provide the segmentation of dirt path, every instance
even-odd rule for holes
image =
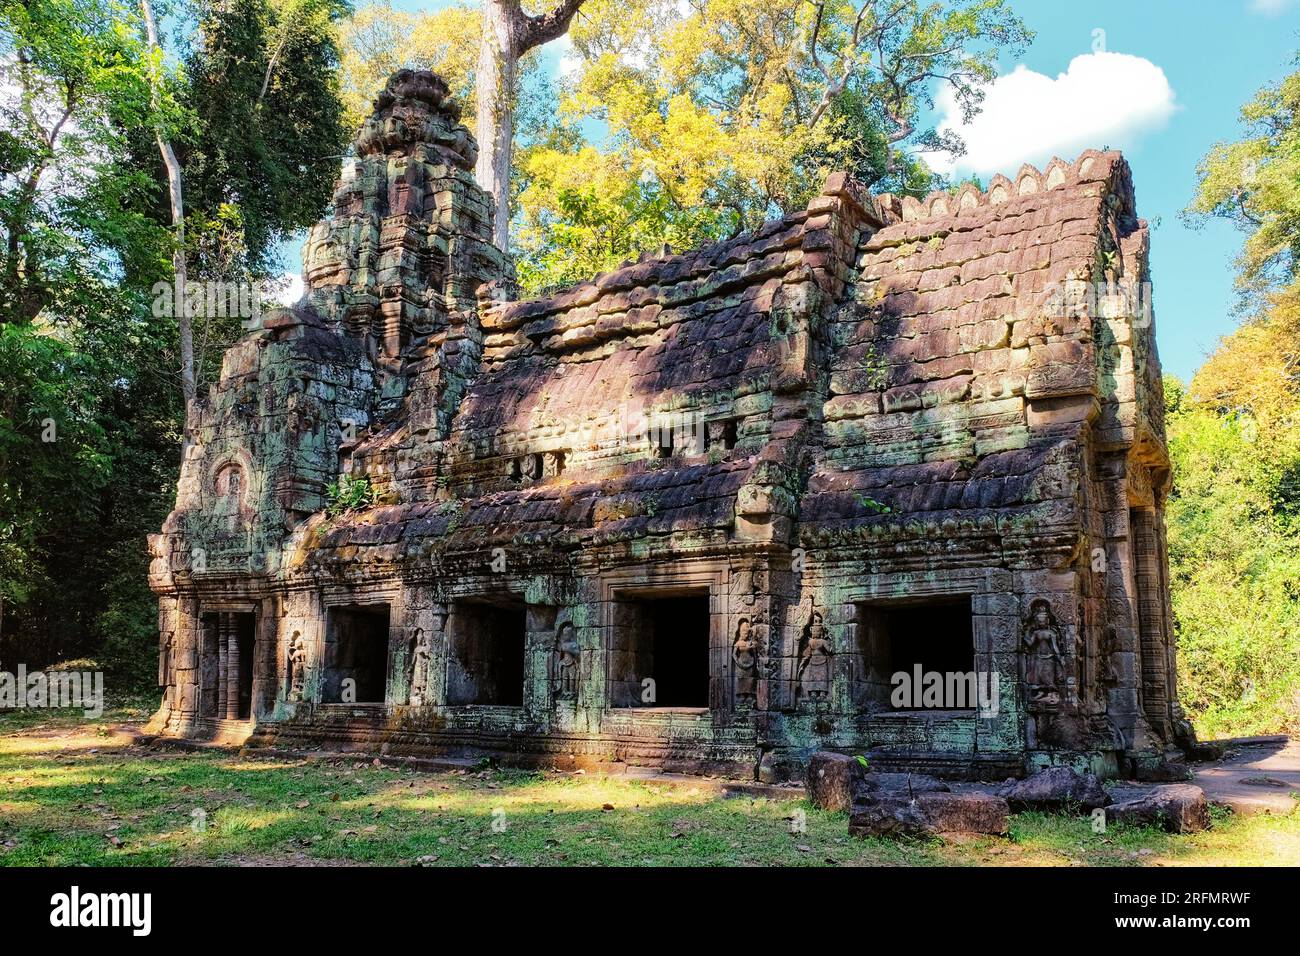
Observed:
[[[1300,805],[1300,740],[1287,740],[1280,738],[1254,738],[1233,743],[1221,761],[1197,770],[1192,782],[1201,787],[1210,801],[1231,807],[1235,812],[1242,814],[1268,813],[1287,814]]]

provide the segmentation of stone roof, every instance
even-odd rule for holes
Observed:
[[[1050,315],[1045,303],[1055,283],[1094,276],[1106,229],[1124,237],[1138,230],[1126,165],[1118,153],[1087,152],[1071,165],[1055,159],[1044,171],[1024,167],[1014,181],[996,176],[984,192],[970,186],[917,199],[869,198],[842,176],[828,185],[828,193],[855,191],[852,215],[843,217],[856,233],[852,256],[843,263],[848,295],[829,313],[824,422],[798,515],[808,541],[828,541],[852,527],[874,535],[902,532],[910,518],[935,529],[995,530],[994,510],[1036,509],[1040,520],[1070,523],[1072,440],[1054,429],[1036,435],[1027,415],[1026,400],[1092,394],[1098,387],[1091,318]],[[734,526],[736,494],[752,476],[772,422],[758,422],[723,462],[697,457],[671,465],[592,449],[591,428],[615,408],[634,416],[689,410],[762,408],[779,369],[773,316],[787,308],[826,229],[815,208],[767,224],[755,232],[684,254],[646,257],[559,293],[524,301],[485,301],[483,363],[452,422],[445,471],[460,506],[432,518],[426,529],[450,548],[535,540],[604,543],[646,535],[724,530]],[[523,489],[508,488],[500,462],[522,451],[561,451],[570,457],[564,478]],[[346,522],[331,533],[349,537]],[[484,460],[496,470],[483,480]]]

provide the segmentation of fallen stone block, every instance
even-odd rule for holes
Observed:
[[[855,797],[851,809],[849,825],[850,834],[858,837],[911,835],[915,836],[951,833],[966,833],[1004,835],[1008,832],[1009,807],[1003,798],[979,792],[961,793],[929,791],[910,796],[896,790],[882,790],[862,793]]]
[[[848,810],[857,794],[881,791],[896,791],[908,797],[924,792],[949,791],[949,786],[936,778],[923,774],[868,771],[855,756],[829,752],[816,752],[809,759],[806,786],[809,799],[820,808],[833,811]]]
[[[855,799],[852,804],[848,828],[851,836],[864,837],[923,836],[931,833],[928,820],[917,804],[916,800],[896,792],[884,791]]]
[[[1174,784],[1155,787],[1141,797],[1113,804],[1106,808],[1107,823],[1122,822],[1136,825],[1159,826],[1170,832],[1179,833],[1196,832],[1209,827],[1209,807],[1201,787],[1188,784]]]
[[[1010,782],[999,789],[998,794],[1007,801],[1012,810],[1057,810],[1078,808],[1089,811],[1110,805],[1113,801],[1094,774],[1080,774],[1068,767],[1052,767],[1037,772],[1022,780]]]
[[[852,767],[858,765],[855,758],[842,754],[827,752],[817,752],[812,755],[808,763],[807,788],[809,799],[821,809],[836,811],[848,809],[851,803],[853,790],[852,778],[853,774]]]
[[[884,790],[895,791],[913,795],[925,792],[947,792],[951,789],[949,785],[935,777],[917,773],[885,772],[862,772],[854,775],[854,793]]]
[[[980,792],[959,793],[943,792],[925,792],[916,797],[917,803],[927,820],[932,831],[939,833],[968,833],[1004,835],[1008,832],[1009,805],[1002,797]]]

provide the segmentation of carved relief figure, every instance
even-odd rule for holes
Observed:
[[[523,457],[521,464],[521,469],[522,477],[525,482],[531,483],[537,481],[542,475],[542,465],[540,455],[534,454],[528,454]]]
[[[411,706],[421,706],[427,703],[429,664],[432,656],[430,636],[421,628],[416,628],[411,639],[408,672],[409,702]]]
[[[1037,599],[1031,603],[1029,618],[1024,629],[1025,678],[1029,703],[1055,704],[1060,702],[1059,679],[1062,656],[1060,648],[1061,640],[1061,628],[1056,624],[1049,602],[1044,599]]]
[[[559,625],[553,655],[553,671],[552,678],[556,699],[571,700],[577,699],[580,670],[580,646],[577,639],[575,626],[568,620]]]
[[[754,635],[751,621],[747,618],[741,618],[738,624],[737,635],[733,643],[732,656],[735,666],[735,691],[737,702],[744,704],[753,704],[756,694],[758,653],[759,647]]]
[[[295,631],[290,639],[287,658],[288,694],[287,699],[289,703],[298,703],[304,699],[306,661],[306,652],[305,643],[300,632]]]
[[[542,477],[546,479],[555,478],[560,474],[562,467],[563,453],[557,452],[546,452],[542,457]]]
[[[170,708],[174,705],[173,694],[173,661],[175,645],[175,631],[162,631],[158,678],[158,685],[164,689],[163,698],[163,708]]]
[[[800,694],[808,699],[821,700],[826,698],[829,690],[833,652],[821,613],[814,610],[804,628],[798,672],[798,683]]]

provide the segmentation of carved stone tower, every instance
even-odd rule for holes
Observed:
[[[491,244],[492,200],[472,178],[477,148],[441,78],[428,71],[401,70],[390,79],[355,141],[355,158],[346,163],[325,219],[312,229],[303,254],[308,304],[336,331],[362,340],[382,372],[398,372],[403,351],[414,339],[442,331],[456,317],[475,308],[475,291],[481,283],[512,275],[509,258]]]

